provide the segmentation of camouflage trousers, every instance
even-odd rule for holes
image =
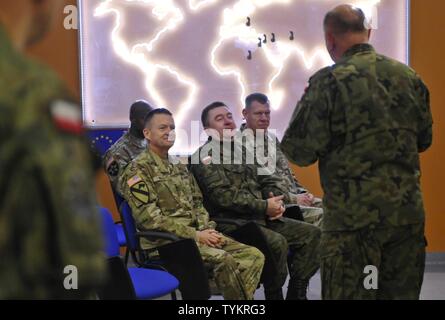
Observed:
[[[226,300],[252,300],[255,291],[258,285],[264,264],[264,255],[256,248],[239,243],[228,237],[224,237],[225,243],[221,249],[215,248],[200,244],[197,244],[204,262],[212,267],[216,285]]]
[[[316,272],[319,268],[319,244],[321,232],[319,228],[307,223],[292,219],[282,218],[280,220],[268,221],[265,227],[260,227],[267,239],[275,256],[279,270],[270,284],[264,283],[265,291],[281,289],[287,277],[288,269],[290,277],[294,279],[309,280]]]
[[[305,222],[312,224],[318,227],[321,227],[323,214],[323,206],[322,199],[318,198],[314,198],[314,200],[311,206],[305,206],[299,205],[300,208]]]
[[[288,274],[288,268],[291,277],[306,280],[310,279],[319,267],[318,250],[318,246],[320,238],[320,229],[307,223],[287,218],[282,218],[279,220],[271,221],[266,224],[262,221],[256,221],[260,231],[264,236],[269,247],[272,256],[266,256],[266,259],[273,259],[273,264],[276,270],[271,274],[263,275],[263,284],[266,294],[276,292],[282,289]],[[237,228],[232,225],[218,224],[217,229],[224,233],[231,233]],[[247,223],[247,220],[237,219],[237,223]]]
[[[321,243],[321,263],[322,299],[380,299],[384,300],[397,299],[418,299],[422,285],[425,263],[425,250],[426,242],[424,236],[424,224],[379,228],[368,227],[357,231],[345,232],[323,232]],[[372,274],[368,271],[364,271],[366,266],[375,266],[378,276],[377,285],[370,289],[366,279]]]
[[[303,217],[305,222],[306,222],[315,226],[320,227],[321,227],[323,213],[323,209],[320,207],[313,207],[299,206],[302,212]]]

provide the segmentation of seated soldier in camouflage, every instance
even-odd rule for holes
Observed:
[[[276,164],[274,174],[278,175],[284,179],[288,185],[290,203],[297,204],[302,211],[305,222],[320,226],[323,212],[321,199],[317,198],[306,189],[300,185],[298,181],[289,166],[289,162],[281,150],[278,138],[269,131],[270,119],[270,102],[266,95],[259,93],[255,93],[248,96],[245,101],[245,107],[243,113],[246,123],[241,126],[241,130],[246,134],[254,134],[260,129],[264,134],[264,138],[273,140],[274,144],[264,143],[265,149],[270,145],[275,147],[274,152],[266,152],[270,162],[271,160]],[[256,139],[247,139],[248,143],[250,141],[254,142]],[[255,144],[251,147],[255,149]]]
[[[258,284],[264,263],[264,255],[257,249],[237,242],[216,231],[216,223],[209,220],[209,216],[202,204],[202,195],[193,177],[184,164],[173,164],[168,157],[168,151],[173,146],[175,125],[171,113],[165,109],[155,109],[148,114],[145,120],[144,136],[150,144],[150,150],[146,150],[128,165],[119,181],[121,189],[132,210],[138,229],[143,230],[154,230],[172,233],[183,238],[195,239],[204,262],[210,265],[214,271],[215,281],[224,298],[240,300],[252,299]],[[142,244],[143,249],[149,249],[163,244],[166,240],[152,241],[145,240]]]
[[[285,211],[283,201],[288,201],[287,184],[279,176],[271,174],[258,175],[259,164],[247,162],[248,156],[245,146],[235,142],[233,133],[237,127],[229,109],[224,103],[214,102],[205,108],[202,113],[202,119],[203,125],[210,137],[209,141],[193,154],[191,169],[203,193],[206,207],[211,216],[215,216],[253,222],[259,225],[260,229],[273,252],[278,270],[276,274],[268,275],[268,280],[264,283],[266,299],[275,300],[283,300],[282,288],[287,277],[288,257],[289,248],[293,254],[289,261],[290,279],[286,298],[290,300],[297,299],[305,299],[309,280],[319,267],[318,254],[318,246],[320,235],[319,228],[301,221],[283,217]],[[237,158],[241,152],[241,162],[237,162]]]
[[[130,116],[131,126],[128,132],[127,132],[114,144],[113,144],[105,154],[103,158],[103,165],[114,190],[121,194],[118,184],[118,178],[130,161],[137,157],[142,152],[147,149],[147,142],[143,136],[144,120],[145,116],[153,109],[145,100],[140,100],[133,103],[130,108]]]

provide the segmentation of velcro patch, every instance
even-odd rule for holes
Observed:
[[[135,184],[143,180],[140,177],[136,175],[136,176],[133,177],[127,181],[128,186],[132,187]]]
[[[119,171],[119,165],[117,161],[112,158],[111,158],[109,162],[107,164],[107,172],[110,176],[115,177],[118,175]]]
[[[65,101],[58,100],[53,103],[50,107],[52,117],[55,124],[60,130],[75,134],[79,134],[83,133],[83,129],[82,125],[80,108],[76,105]]]
[[[131,194],[138,200],[144,204],[147,204],[149,201],[149,195],[148,188],[145,182],[143,181],[141,181],[131,186],[130,189]]]

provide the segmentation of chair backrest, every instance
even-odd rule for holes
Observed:
[[[108,257],[107,262],[109,274],[109,278],[98,292],[99,299],[109,300],[120,299],[136,299],[136,293],[129,274],[119,255],[119,245],[114,223],[110,211],[105,208],[100,208],[102,217],[103,231],[105,239],[105,251]]]
[[[135,222],[132,213],[131,209],[127,201],[123,200],[121,203],[119,211],[121,216],[121,219],[123,224],[127,242],[127,246],[130,251],[134,253],[139,249],[138,240],[136,235],[137,231]]]
[[[210,291],[207,272],[198,248],[194,240],[190,239],[184,239],[182,240],[173,242],[159,247],[158,251],[161,258],[159,262],[172,274],[180,281],[180,289],[183,299],[190,300],[197,300],[208,299],[210,296]],[[121,219],[123,223],[127,239],[127,247],[130,251],[133,260],[139,265],[145,264],[139,257],[138,253],[140,254],[138,238],[136,235],[137,231],[131,208],[126,201],[122,201],[120,209]]]
[[[109,258],[119,256],[120,254],[119,248],[120,248],[113,219],[111,214],[109,210],[105,208],[100,208],[103,224],[103,228],[105,239],[105,252]]]
[[[122,204],[125,200],[113,187],[110,182],[110,184],[113,194],[116,206],[119,212],[121,210],[121,206]]]

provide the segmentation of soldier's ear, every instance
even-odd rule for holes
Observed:
[[[145,139],[149,140],[151,136],[151,130],[147,128],[145,128],[144,127],[143,132]]]
[[[334,35],[329,31],[326,31],[325,38],[326,46],[327,50],[330,55],[332,60],[335,61],[336,59],[335,55],[336,47],[336,39]]]
[[[245,108],[242,110],[243,119],[245,120],[246,119],[247,111]]]

